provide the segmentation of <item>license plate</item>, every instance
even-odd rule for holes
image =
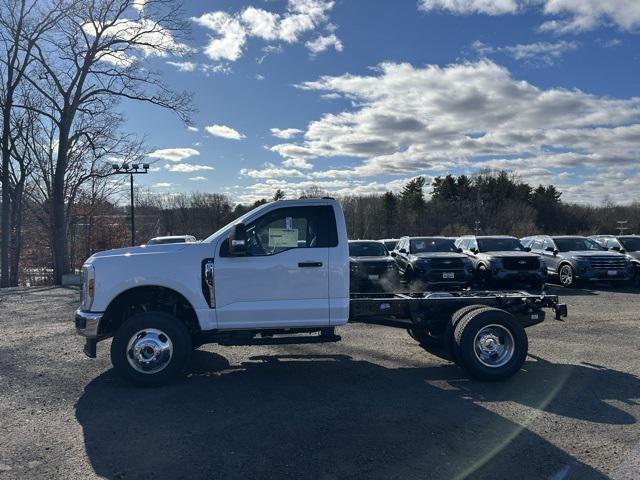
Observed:
[[[618,275],[618,271],[616,270],[609,270],[608,272],[608,276],[616,276]]]
[[[443,272],[443,279],[454,279],[455,277],[455,273],[453,272]]]
[[[376,275],[373,274],[369,275],[368,274],[368,279],[371,280],[377,280],[379,279],[379,275],[375,274]]]

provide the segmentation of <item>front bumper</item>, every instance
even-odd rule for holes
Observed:
[[[75,324],[77,333],[89,339],[97,339],[100,322],[103,316],[103,312],[85,312],[78,309],[75,314]]]
[[[380,273],[358,272],[351,272],[350,279],[351,289],[374,288],[380,288],[382,289],[396,285],[399,281],[399,276],[398,271],[394,269],[395,270],[390,270]]]
[[[531,271],[495,270],[492,273],[494,280],[501,281],[507,281],[527,283],[541,283],[546,282],[548,277],[546,272],[539,270]]]
[[[587,281],[628,281],[632,279],[633,275],[633,271],[621,270],[614,270],[617,272],[615,274],[611,274],[607,271],[593,270],[586,270],[581,273],[577,273],[576,278]]]

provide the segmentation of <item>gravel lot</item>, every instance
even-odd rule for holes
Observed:
[[[0,295],[0,478],[308,478],[329,479],[374,478],[546,478],[551,479],[640,478],[640,338],[638,334],[640,294],[607,290],[555,291],[564,295],[571,315],[565,323],[550,320],[530,330],[530,356],[523,371],[507,382],[492,385],[467,380],[457,367],[425,353],[404,331],[375,326],[354,325],[340,329],[343,341],[336,344],[258,347],[203,347],[195,353],[189,378],[160,389],[135,389],[122,382],[111,370],[107,341],[99,345],[96,361],[81,354],[82,340],[74,334],[72,315],[79,298],[77,290],[42,288],[4,290]]]

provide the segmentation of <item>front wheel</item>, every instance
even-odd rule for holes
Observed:
[[[568,264],[563,264],[560,268],[558,273],[560,282],[562,286],[569,288],[575,286],[576,282],[575,272],[572,266]]]
[[[192,349],[192,343],[190,335],[184,323],[177,318],[163,312],[144,312],[131,317],[117,330],[111,345],[111,358],[115,371],[125,379],[135,384],[143,386],[159,386],[169,382],[185,371]]]
[[[471,311],[459,321],[454,330],[454,345],[455,353],[461,367],[476,379],[487,381],[497,381],[505,379],[513,375],[520,370],[526,358],[528,351],[528,339],[524,329],[511,314],[503,310],[489,307]]]

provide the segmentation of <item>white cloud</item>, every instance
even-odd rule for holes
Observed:
[[[478,41],[474,42],[472,46],[480,55],[488,55],[496,53],[504,53],[518,60],[522,60],[533,63],[541,63],[547,65],[552,65],[562,58],[564,54],[577,50],[579,46],[578,42],[561,40],[556,42],[539,42],[528,44],[521,44],[499,47],[493,47]]]
[[[179,162],[186,159],[191,157],[200,155],[200,152],[198,150],[190,148],[170,148],[168,149],[160,149],[149,153],[148,156],[152,158],[157,158],[171,161],[175,162]]]
[[[292,128],[284,129],[275,128],[271,128],[271,134],[275,137],[282,139],[290,139],[304,132],[299,129]]]
[[[289,169],[279,168],[272,164],[268,164],[262,169],[247,169],[245,168],[240,170],[240,174],[244,176],[261,179],[278,178],[307,177],[306,175],[300,171],[295,169]]]
[[[232,128],[227,126],[214,124],[210,126],[205,127],[205,129],[210,135],[219,137],[227,139],[238,140],[246,138],[245,135]]]
[[[200,171],[207,171],[214,170],[214,167],[203,165],[191,164],[185,163],[180,164],[176,164],[172,165],[168,164],[165,165],[165,169],[171,172],[186,173],[190,173]]]
[[[319,36],[314,40],[305,42],[305,45],[310,51],[313,54],[317,54],[322,52],[332,47],[339,52],[343,51],[343,45],[342,43],[335,34],[332,34],[327,36]]]
[[[245,173],[254,178],[286,179],[292,176],[306,180],[371,180],[386,176],[434,175],[458,171],[472,172],[480,168],[503,168],[521,171],[524,179],[540,179],[543,168],[555,175],[569,171],[594,176],[600,171],[616,167],[640,170],[637,166],[640,159],[640,98],[614,99],[561,88],[540,88],[528,82],[513,78],[508,70],[489,60],[440,67],[432,65],[421,68],[408,64],[386,63],[378,66],[371,75],[328,76],[298,86],[303,89],[320,93],[335,93],[353,102],[341,112],[328,113],[310,122],[302,138],[269,147],[284,158],[281,166],[268,166],[269,176],[260,176],[260,170]],[[331,159],[339,159],[345,167],[329,167]],[[313,166],[306,162],[313,158]]]
[[[478,13],[490,15],[494,15],[511,14],[515,13],[519,10],[522,0],[419,0],[419,8],[424,11],[445,10],[455,14],[474,14]]]
[[[439,10],[459,15],[472,14],[498,15],[522,13],[529,9],[541,7],[544,15],[556,17],[544,23],[540,28],[544,31],[553,31],[557,33],[575,33],[592,30],[601,26],[614,26],[623,31],[636,31],[640,26],[640,3],[636,0],[419,0],[419,9],[428,12]]]
[[[152,185],[152,188],[168,188],[172,186],[173,185],[172,183],[164,182],[160,182]]]
[[[254,7],[249,7],[235,14],[220,11],[210,12],[192,19],[196,23],[214,32],[216,36],[212,37],[204,50],[205,54],[214,60],[237,61],[242,55],[249,37],[253,37],[272,42],[279,41],[289,43],[298,42],[304,34],[317,29],[328,21],[328,12],[334,7],[334,2],[329,0],[289,0],[286,11],[281,14]],[[327,45],[318,44],[319,52],[333,46],[339,51],[342,47],[340,40],[332,34],[332,42]],[[265,58],[261,57],[259,63]]]
[[[190,181],[199,182],[207,181],[209,180],[205,177],[201,176],[197,176],[195,177],[190,177],[189,179]]]
[[[187,129],[192,132],[197,132],[200,130],[196,127],[192,126],[188,126]]]
[[[197,66],[197,64],[193,62],[189,61],[178,62],[170,61],[165,62],[170,65],[175,67],[178,71],[187,72],[191,72],[195,70]]]

